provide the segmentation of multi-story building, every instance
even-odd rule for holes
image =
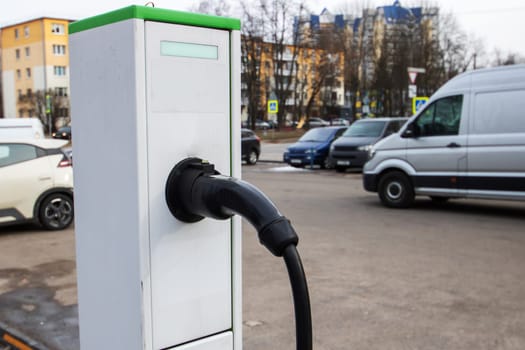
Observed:
[[[243,53],[242,87],[243,115],[244,120],[248,117],[248,104],[256,102],[258,106],[257,110],[252,109],[252,113],[256,113],[255,119],[266,119],[266,102],[270,99],[280,99],[281,96],[286,95],[285,99],[279,101],[279,109],[284,111],[285,119],[289,121],[303,119],[307,114],[316,116],[329,113],[343,104],[344,95],[343,58],[342,53],[330,53],[324,49],[303,46],[285,45],[281,53],[277,53],[277,45],[257,39],[256,44],[248,53],[245,49]],[[248,86],[254,86],[252,93],[256,96],[249,96]],[[272,120],[276,116],[267,116]]]
[[[363,98],[373,89],[379,60],[386,55],[385,50],[394,51],[399,48],[399,38],[404,38],[410,40],[410,44],[421,42],[423,34],[427,41],[433,40],[437,45],[438,21],[438,9],[434,7],[405,7],[397,0],[393,4],[374,8],[366,8],[357,16],[342,14],[334,15],[324,9],[320,15],[310,15],[296,18],[295,25],[303,44],[313,47],[323,47],[332,35],[333,40],[344,49],[345,57],[345,105],[350,105],[350,96],[360,107]],[[408,45],[406,64],[413,66],[418,64],[417,59],[416,45]],[[388,67],[392,69],[392,61],[387,60]],[[408,73],[403,72],[405,79]]]
[[[70,118],[68,94],[69,88],[68,25],[71,20],[44,17],[6,26],[0,29],[2,91],[3,99],[3,116],[7,118],[20,117],[40,117],[44,122],[51,120],[55,123],[61,123]]]

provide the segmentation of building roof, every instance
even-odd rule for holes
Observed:
[[[418,23],[420,22],[422,14],[422,7],[414,8],[403,7],[398,0],[395,0],[393,5],[387,6],[382,6],[377,9],[382,9],[384,13],[386,23],[395,23],[399,21],[407,21],[414,20]]]
[[[28,23],[46,19],[51,20],[57,20],[70,22],[70,23],[75,21],[76,20],[62,18],[54,17],[49,17],[43,16],[45,17],[40,17],[32,19],[26,20],[19,22],[3,26],[4,27],[0,27],[0,30],[8,29],[8,28],[22,25]]]

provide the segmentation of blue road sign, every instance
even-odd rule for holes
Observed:
[[[427,97],[413,97],[412,102],[412,110],[413,114],[415,114],[425,105],[429,98]]]

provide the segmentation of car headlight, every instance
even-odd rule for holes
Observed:
[[[363,145],[365,146],[360,146],[357,148],[359,151],[363,151],[368,152],[372,149],[372,145]]]

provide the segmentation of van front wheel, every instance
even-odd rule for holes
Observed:
[[[378,194],[381,201],[385,206],[393,208],[407,208],[414,202],[414,191],[412,185],[406,175],[399,171],[392,171],[382,176],[378,185]]]

